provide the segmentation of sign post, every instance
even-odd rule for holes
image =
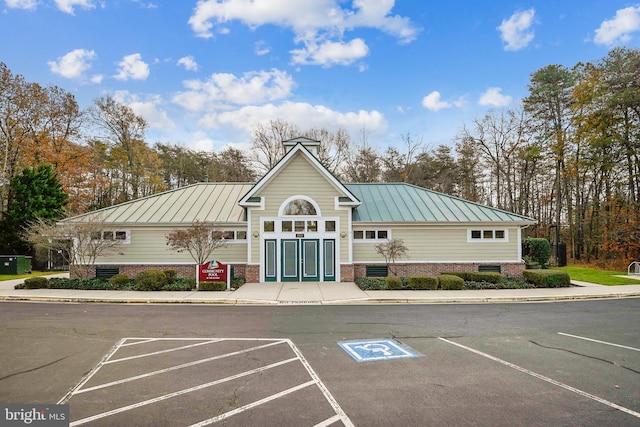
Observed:
[[[197,284],[199,285],[200,282],[222,282],[226,283],[227,290],[231,289],[230,288],[230,281],[229,266],[220,262],[214,260],[210,260],[212,261],[202,264],[198,265]]]

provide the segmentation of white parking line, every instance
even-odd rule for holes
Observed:
[[[68,403],[74,396],[108,387],[143,379],[160,374],[208,362],[263,349],[282,344],[287,344],[296,357],[291,358],[214,381],[128,405],[71,422],[70,426],[80,425],[110,416],[200,390],[233,380],[297,361],[303,365],[311,380],[215,417],[193,425],[207,425],[227,418],[307,387],[316,385],[336,413],[318,424],[317,427],[324,427],[340,421],[347,427],[354,425],[311,367],[297,347],[288,339],[246,338],[219,338],[215,339],[199,338],[122,338],[102,359],[98,365],[61,399],[58,403],[63,404]],[[224,342],[225,341],[251,341],[266,342],[265,344],[186,363],[86,388],[81,388],[102,368],[113,363],[161,354],[171,351],[186,349],[208,344]],[[112,360],[120,347],[151,343],[157,341],[197,341],[197,343],[164,350]]]
[[[119,359],[105,361],[104,364],[108,364],[121,362],[139,358],[152,356],[160,354],[167,353],[184,349],[215,343],[221,341],[219,338],[214,340],[207,340],[207,341],[180,347],[148,353]]]
[[[129,405],[99,414],[89,417],[70,423],[70,426],[80,425],[83,424],[112,415],[155,403],[195,391],[196,391],[250,375],[261,372],[299,360],[296,357],[278,362],[248,371],[207,383],[192,387],[155,398]]]
[[[567,390],[598,402],[631,415],[640,419],[640,413],[616,404],[591,394],[575,388],[519,366],[488,354],[449,340],[439,337],[438,339],[453,345],[489,359],[527,374]]]
[[[593,342],[606,345],[613,346],[626,349],[640,352],[640,349],[613,343],[603,341],[595,339],[579,336],[565,333],[561,332],[558,332],[559,335],[575,338],[579,339]]]
[[[277,341],[275,342],[245,349],[234,352],[203,359],[163,369],[150,372],[145,374],[141,374],[136,376],[123,379],[83,389],[77,389],[71,394],[75,395],[99,389],[121,384],[145,378],[164,373],[204,363],[253,351],[262,349],[284,343],[286,341]]]
[[[307,387],[317,383],[314,379],[307,382],[259,400],[212,418],[191,425],[190,427],[201,427],[212,424],[260,405],[271,401]]]

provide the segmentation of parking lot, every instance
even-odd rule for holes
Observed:
[[[72,425],[171,425],[386,426],[390,425],[567,426],[640,426],[640,328],[640,299],[549,304],[503,304],[440,306],[246,307],[50,304],[1,304],[0,400],[7,403],[69,403]]]
[[[278,339],[219,339],[123,338],[89,375],[58,403],[73,406],[71,425],[123,425],[133,422],[137,425],[185,425],[202,426],[224,421],[226,425],[246,425],[259,423],[266,425],[353,425],[291,341]]]

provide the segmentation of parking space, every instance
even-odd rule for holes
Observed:
[[[69,403],[71,409],[71,425],[179,425],[202,426],[224,421],[224,425],[308,425],[312,426],[353,425],[336,401],[293,343],[287,339],[251,339],[217,338],[213,339],[157,338],[123,338],[90,373],[58,403]]]
[[[534,398],[552,394],[567,400],[566,405],[573,405],[581,410],[585,421],[594,413],[607,414],[609,421],[616,419],[615,425],[636,425],[640,423],[640,348],[596,338],[562,332],[556,334],[522,337],[445,338],[439,337],[439,341],[459,350],[456,357],[465,358],[472,354],[479,366],[486,366],[485,370],[491,369],[497,381],[502,381],[508,392],[514,391],[514,396],[524,388]],[[510,385],[511,377],[524,377],[520,383]]]

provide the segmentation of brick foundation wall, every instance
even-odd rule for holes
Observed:
[[[354,266],[352,265],[344,265],[343,263],[340,267],[340,272],[341,276],[340,281],[343,282],[353,282],[355,278],[354,275]]]
[[[244,276],[247,283],[259,283],[260,267],[259,265],[246,265],[245,268],[245,276]]]
[[[196,273],[196,269],[195,265],[186,265],[182,264],[178,265],[164,264],[165,265],[149,264],[123,265],[101,265],[100,264],[89,267],[89,277],[96,277],[96,268],[119,268],[120,274],[124,274],[131,278],[133,278],[139,273],[146,270],[176,270],[178,278],[182,278],[195,277]],[[243,264],[232,264],[234,271],[234,277],[246,277],[246,272],[247,266]],[[72,278],[77,278],[72,275]]]
[[[526,267],[525,262],[519,263],[414,263],[403,263],[390,266],[390,269],[395,269],[398,276],[406,277],[415,275],[432,276],[437,276],[444,272],[463,272],[472,271],[477,272],[479,266],[491,266],[500,265],[502,276],[511,278],[522,277],[523,272]],[[383,266],[386,264],[354,264],[354,273],[355,277],[366,277],[366,265],[378,265]]]

